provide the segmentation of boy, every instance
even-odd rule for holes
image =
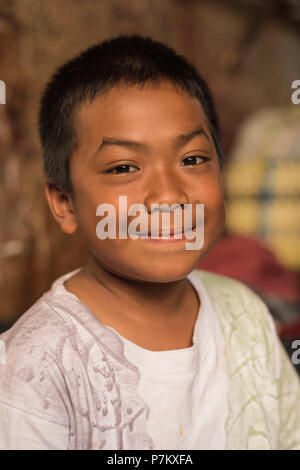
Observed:
[[[79,229],[90,254],[84,266],[57,279],[49,290],[1,337],[6,347],[6,362],[0,366],[0,448],[9,449],[300,449],[300,384],[296,373],[281,345],[266,306],[251,289],[233,279],[194,269],[221,236],[224,225],[224,204],[222,182],[222,155],[217,118],[208,88],[197,72],[185,59],[163,44],[138,36],[121,36],[92,47],[60,68],[48,85],[42,99],[39,122],[47,181],[46,196],[51,211],[64,232],[71,234]],[[135,231],[135,237],[124,236],[124,223],[132,222],[134,212],[128,212],[128,220],[118,219],[125,196],[128,208],[141,203],[144,208],[142,229]],[[189,231],[198,234],[197,204],[204,205],[204,238],[198,249],[186,249]],[[109,236],[99,229],[99,216],[105,216],[103,208],[114,207],[116,217],[108,218]],[[187,230],[178,229],[177,210],[193,209]],[[145,222],[152,222],[154,213],[159,213],[158,231],[145,229]],[[171,207],[168,236],[162,215],[166,207]]]

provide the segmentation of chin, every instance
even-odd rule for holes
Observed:
[[[161,266],[154,269],[150,267],[142,272],[136,274],[136,280],[143,282],[163,283],[167,283],[179,281],[183,279],[196,267],[194,263],[191,265],[179,266],[177,265]]]

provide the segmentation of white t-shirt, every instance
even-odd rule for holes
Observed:
[[[163,450],[196,449],[225,449],[225,421],[228,413],[227,396],[229,381],[226,367],[225,344],[219,322],[201,279],[193,272],[187,276],[200,298],[200,307],[193,332],[193,346],[185,349],[162,351],[151,351],[138,346],[122,336],[113,328],[102,324],[78,298],[64,287],[63,282],[74,274],[76,270],[57,279],[49,290],[16,323],[11,329],[0,335],[0,339],[7,344],[6,364],[0,365],[0,449],[159,449]],[[8,367],[12,363],[19,360],[20,366]],[[129,378],[134,371],[137,378]],[[103,363],[110,366],[106,369],[102,368]],[[113,419],[108,423],[110,413]]]

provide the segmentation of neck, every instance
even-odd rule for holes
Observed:
[[[169,321],[172,316],[175,322],[175,317],[179,317],[186,304],[186,300],[191,294],[192,286],[186,278],[177,281],[165,283],[138,281],[134,279],[126,278],[111,272],[98,265],[92,258],[89,258],[82,270],[82,276],[90,292],[96,297],[103,298],[103,293],[105,293],[105,297],[111,306],[115,306],[118,310],[121,305],[123,313],[126,307],[126,315],[134,319],[138,316],[139,320],[150,322],[156,321],[161,322]]]

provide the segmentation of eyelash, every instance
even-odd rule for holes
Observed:
[[[199,158],[203,159],[204,163],[209,160],[210,160],[210,158],[199,155],[190,155],[192,156],[185,157],[183,160],[183,161],[189,158]],[[186,166],[185,164],[184,166]]]
[[[115,170],[122,167],[130,167],[137,168],[132,166],[134,165],[123,164],[121,165],[119,165],[109,170],[108,169],[106,173],[120,174],[129,173],[133,173],[131,172],[126,172],[114,173],[114,169]]]
[[[137,168],[132,165],[124,164],[120,165],[119,165],[107,171],[107,173],[118,174],[122,174],[134,173],[134,171],[132,172],[123,172],[117,173],[119,172],[114,173],[114,170],[117,170],[118,168],[125,167],[130,167]],[[200,158],[204,160],[204,163],[209,160],[210,160],[210,158],[202,156],[197,155],[193,155],[184,158],[183,161],[188,159],[189,158]],[[186,166],[190,166],[188,165],[183,165]],[[197,165],[193,165],[191,166],[195,166]]]

